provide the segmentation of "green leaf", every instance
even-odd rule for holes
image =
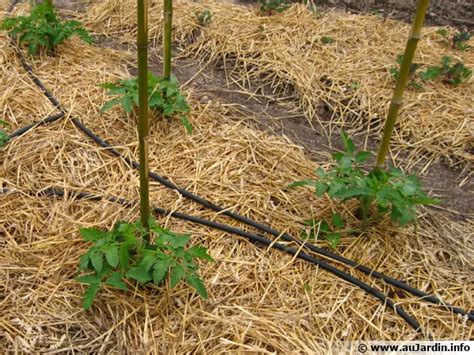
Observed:
[[[117,288],[123,290],[128,290],[128,288],[124,281],[123,282],[123,277],[120,273],[116,272],[112,273],[108,279],[107,278],[106,284]]]
[[[167,274],[169,266],[169,262],[165,261],[160,261],[156,263],[155,264],[153,268],[153,281],[155,284],[159,284],[164,279]]]
[[[332,214],[332,224],[333,224],[335,228],[344,228],[345,224],[343,218],[338,214]]]
[[[88,269],[89,267],[90,256],[90,252],[88,252],[80,257],[79,268],[80,271],[84,271]]]
[[[129,278],[136,280],[141,283],[144,284],[152,280],[152,278],[149,273],[149,272],[138,267],[133,267],[127,272],[126,276]]]
[[[171,274],[170,287],[173,289],[182,279],[185,275],[185,270],[183,266],[179,264],[178,264],[171,269]]]
[[[104,239],[108,237],[108,233],[95,228],[81,228],[80,231],[81,236],[82,236],[85,241],[96,242],[102,239]]]
[[[341,130],[341,137],[344,147],[345,150],[348,154],[353,155],[355,151],[355,147],[351,138],[349,137],[345,131]]]
[[[119,248],[119,263],[122,270],[124,270],[128,269],[129,257],[129,250],[126,244],[122,244]]]
[[[324,183],[318,181],[315,185],[316,189],[316,194],[318,197],[322,197],[327,190],[328,192],[328,185]]]
[[[113,107],[120,104],[121,103],[121,99],[113,99],[108,101],[102,106],[102,107],[100,110],[101,113],[103,113],[109,110]]]
[[[106,250],[105,255],[107,262],[113,267],[117,267],[119,263],[119,247],[117,246],[111,246]]]
[[[362,152],[358,152],[355,157],[356,162],[363,162],[367,160],[371,155],[371,153],[367,151],[360,151]]]
[[[98,251],[95,251],[95,252],[91,254],[90,259],[93,266],[97,273],[99,273],[102,271],[103,265],[103,256],[102,252]]]
[[[326,238],[330,246],[334,249],[336,249],[340,242],[341,235],[339,234],[341,233],[328,233],[327,235],[326,233]]]
[[[96,274],[88,274],[90,275],[85,275],[77,277],[76,280],[81,283],[86,284],[99,284],[101,281],[101,277]]]
[[[130,96],[126,95],[124,95],[121,100],[121,104],[125,111],[130,114],[131,113],[133,109],[132,100]]]
[[[205,247],[199,246],[194,246],[189,249],[188,250],[187,252],[194,257],[196,257],[201,259],[206,260],[213,262],[215,260],[207,253],[207,249]]]
[[[194,274],[190,274],[186,279],[186,282],[197,291],[200,296],[204,299],[208,299],[208,295],[205,287],[203,282],[198,275]]]
[[[186,116],[180,116],[180,119],[185,128],[186,128],[187,134],[192,134],[193,128],[191,124],[187,118]]]
[[[90,284],[86,290],[83,300],[83,308],[84,310],[88,310],[91,306],[96,295],[100,287],[100,283],[93,283],[95,284]]]

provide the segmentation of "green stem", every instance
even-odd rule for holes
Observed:
[[[164,0],[164,8],[163,12],[164,18],[164,27],[163,50],[164,59],[163,68],[163,76],[165,80],[169,80],[171,75],[171,53],[172,31],[172,15],[173,11],[172,0]]]
[[[148,22],[148,5],[147,0],[137,0],[137,24],[138,30],[137,37],[138,59],[139,112],[138,132],[139,140],[140,177],[140,208],[142,225],[147,232],[149,229],[150,206],[149,199],[149,179],[148,150],[148,136],[149,132],[148,113]]]
[[[418,42],[421,36],[421,30],[429,3],[429,0],[418,0],[416,12],[410,36],[407,42],[403,60],[392,100],[390,106],[388,115],[385,124],[382,141],[380,145],[376,163],[376,167],[380,167],[384,162],[389,149],[389,145],[391,137],[403,99],[403,95],[410,73],[410,69]]]

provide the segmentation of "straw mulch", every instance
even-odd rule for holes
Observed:
[[[269,17],[260,16],[255,9],[224,3],[207,1],[198,3],[181,0],[174,5],[174,25],[175,41],[190,55],[207,64],[223,63],[228,75],[248,85],[256,82],[271,86],[278,94],[288,89],[293,92],[312,125],[322,124],[329,135],[339,125],[358,132],[368,132],[373,137],[378,137],[395,87],[388,70],[395,65],[395,57],[403,51],[410,28],[407,24],[374,16],[352,15],[339,12],[315,13],[298,4],[281,14]],[[472,171],[474,137],[473,133],[474,113],[472,106],[474,87],[472,78],[456,89],[439,81],[426,83],[422,90],[408,89],[394,137],[393,152],[394,156],[409,147],[410,154],[407,166],[414,166],[420,159],[425,165],[441,157],[450,163],[464,169],[468,173]],[[91,6],[82,18],[93,31],[110,36],[116,36],[129,43],[134,42],[135,26],[133,3],[125,0],[106,0]],[[424,29],[415,61],[425,64],[423,70],[429,65],[438,65],[443,55],[450,55],[474,69],[474,51],[470,50],[464,52],[451,50],[442,43],[435,27]],[[160,43],[162,27],[162,1],[150,1],[150,32],[155,45]],[[199,25],[195,14],[209,8],[213,15],[211,24],[203,28]],[[333,113],[329,123],[320,115],[322,105],[327,105]],[[321,40],[325,35],[335,40],[332,44],[324,44]]]
[[[40,127],[13,141],[0,151],[0,184],[20,193],[0,196],[0,347],[1,351],[38,352],[125,352],[146,351],[161,353],[252,351],[284,353],[294,351],[327,353],[330,342],[366,339],[392,340],[415,339],[419,336],[396,315],[360,290],[315,267],[272,250],[262,249],[242,239],[208,228],[164,217],[158,218],[161,223],[179,232],[191,233],[193,242],[205,244],[216,262],[202,264],[201,273],[210,295],[206,302],[183,284],[171,291],[168,286],[143,288],[132,286],[132,291],[123,292],[108,288],[101,292],[90,312],[81,311],[81,299],[84,288],[74,280],[79,257],[89,247],[79,237],[78,228],[92,226],[109,228],[118,220],[138,219],[138,207],[127,208],[106,202],[78,201],[69,194],[64,198],[43,198],[26,193],[53,186],[71,192],[84,190],[102,195],[110,194],[133,200],[138,198],[138,173],[97,146],[76,129],[67,118],[46,127]],[[244,123],[245,118],[217,102],[202,105],[187,92],[193,110],[189,117],[195,132],[188,136],[177,120],[163,121],[154,116],[151,127],[150,146],[150,167],[180,185],[215,202],[297,236],[305,219],[327,217],[335,210],[350,218],[354,207],[335,205],[324,199],[316,199],[309,189],[285,189],[290,182],[311,176],[316,165],[288,140],[253,130]],[[424,212],[417,235],[411,228],[395,230],[388,222],[360,237],[343,240],[340,250],[345,256],[377,268],[428,292],[435,292],[448,302],[467,309],[473,308],[473,276],[471,222],[452,222],[439,213]],[[97,83],[116,77],[127,77],[128,54],[91,47],[78,41],[71,41],[61,46],[58,58],[36,58],[33,63],[38,74],[61,100],[68,111],[118,147],[123,153],[136,159],[138,155],[134,120],[117,108],[103,115],[98,111],[107,98]],[[473,329],[465,320],[439,308],[422,303],[407,295],[394,295],[395,299],[416,317],[426,331],[437,339],[468,339],[473,337]],[[238,225],[179,197],[176,193],[151,183],[152,202],[156,205]],[[7,121],[28,123],[37,118],[45,99],[40,93],[32,92],[17,106],[12,95],[6,98],[11,112]],[[12,70],[4,72],[0,92],[21,93],[33,87],[10,50],[3,49],[5,62]],[[370,279],[349,270],[371,283]],[[391,288],[381,285],[386,293]]]

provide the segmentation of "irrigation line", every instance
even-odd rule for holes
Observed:
[[[422,333],[421,327],[417,320],[409,315],[407,312],[379,290],[367,284],[345,272],[340,270],[324,261],[311,256],[297,249],[286,246],[280,243],[271,241],[263,236],[244,231],[234,227],[178,212],[156,207],[151,209],[155,214],[169,216],[210,227],[232,234],[246,238],[251,242],[261,244],[281,251],[315,265],[360,288],[376,298],[383,304],[391,308],[395,313],[401,317],[416,331]],[[94,195],[87,192],[70,193],[69,195],[81,199],[95,201],[104,200],[126,206],[132,206],[136,203],[131,202],[119,197]],[[65,197],[66,193],[63,189],[55,188],[48,188],[34,193],[30,193],[30,195],[39,196],[37,195]],[[4,189],[0,189],[0,193],[5,194],[19,192],[14,190]]]
[[[299,240],[286,233],[282,233],[270,227],[230,211],[222,207],[216,205],[205,199],[177,186],[168,180],[155,173],[150,172],[150,177],[154,180],[171,189],[178,191],[181,195],[197,202],[203,206],[208,208],[267,233],[280,237],[284,240],[295,242],[316,253],[354,268],[368,275],[382,280],[390,284],[406,291],[426,301],[442,306],[456,314],[467,315],[469,320],[474,320],[474,312],[468,312],[462,309],[446,303],[437,297],[423,292],[389,276],[371,269],[354,261],[333,253],[329,251],[318,247],[310,243]],[[122,159],[133,168],[138,169],[140,164],[124,156],[116,150],[108,143],[96,135],[77,118],[72,117],[72,123],[98,144],[106,149],[114,155]],[[58,101],[35,74],[32,69],[27,63],[21,52],[17,48],[16,53],[24,69],[35,83],[42,91],[52,104],[64,114],[64,110]]]
[[[32,129],[38,126],[43,125],[54,122],[60,119],[65,116],[65,112],[60,112],[60,113],[52,115],[51,115],[40,121],[36,122],[34,122],[19,129],[9,134],[9,140],[22,135]]]

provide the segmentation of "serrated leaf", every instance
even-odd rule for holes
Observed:
[[[126,244],[122,244],[119,248],[119,263],[122,270],[126,270],[128,268],[129,258],[129,252],[128,248]]]
[[[353,142],[351,138],[349,137],[345,131],[341,130],[341,137],[344,147],[345,150],[348,154],[353,155],[355,152],[355,147]]]
[[[166,261],[160,261],[156,263],[155,264],[153,268],[153,281],[155,284],[159,284],[164,279],[167,274],[169,266],[169,263]]]
[[[206,260],[213,262],[215,260],[207,253],[207,249],[205,247],[199,246],[194,246],[189,249],[188,250],[187,252],[194,257],[196,257],[201,259]]]
[[[328,185],[324,183],[318,181],[315,185],[316,189],[316,194],[318,197],[322,197],[327,190],[328,192]]]
[[[204,299],[208,299],[208,294],[203,282],[198,275],[194,274],[190,274],[186,279],[186,282],[197,291],[200,296]]]
[[[95,251],[95,252],[91,254],[90,259],[93,266],[96,272],[99,273],[102,271],[103,267],[103,256],[102,252],[98,251]]]
[[[105,255],[107,262],[113,267],[117,267],[119,263],[119,247],[117,246],[111,246],[106,250]]]
[[[170,287],[173,289],[182,279],[185,275],[185,270],[183,266],[179,264],[173,267],[172,266],[171,272]]]
[[[108,101],[102,106],[102,107],[100,110],[101,113],[103,113],[109,110],[115,106],[120,104],[121,103],[121,99],[113,99]]]
[[[187,132],[187,134],[192,134],[193,130],[193,128],[191,124],[187,118],[186,116],[180,116],[181,123],[183,124]]]
[[[126,275],[129,278],[136,280],[141,283],[144,284],[152,280],[152,278],[149,273],[149,272],[142,269],[138,267],[134,267],[129,270]]]
[[[96,242],[102,239],[107,238],[108,234],[107,232],[102,231],[95,228],[81,228],[80,231],[81,236],[82,236],[85,241]]]
[[[83,302],[83,308],[84,310],[88,310],[91,306],[96,295],[100,287],[100,283],[94,283],[96,284],[91,284],[88,286],[84,295]]]
[[[358,152],[355,157],[356,162],[363,162],[367,160],[371,155],[371,153],[367,151],[360,151],[362,152]]]
[[[106,284],[117,288],[123,290],[128,290],[128,288],[124,281],[123,280],[123,276],[119,273],[117,272],[113,272],[115,273],[112,273],[108,279],[107,278]]]
[[[88,274],[90,275],[85,275],[77,277],[76,279],[79,283],[88,284],[96,284],[100,283],[101,279],[97,274]]]

